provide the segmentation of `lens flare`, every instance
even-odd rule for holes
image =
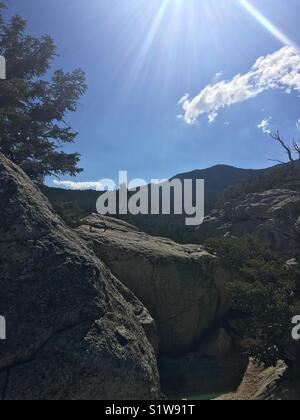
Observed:
[[[141,49],[141,56],[139,57],[140,65],[147,55],[156,35],[159,30],[162,21],[164,17],[169,5],[171,1],[172,0],[164,0],[161,5],[153,22],[147,37]]]
[[[274,36],[281,42],[286,45],[289,45],[294,47],[299,50],[299,47],[286,35],[282,32],[269,20],[258,10],[247,0],[238,0],[241,5],[263,26]]]

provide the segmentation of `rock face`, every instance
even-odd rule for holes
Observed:
[[[232,337],[228,334],[226,330],[222,328],[220,328],[210,336],[201,342],[201,343],[197,350],[198,354],[204,357],[212,357],[218,359],[226,358],[225,357],[232,352],[233,348],[233,341]]]
[[[300,231],[300,193],[290,190],[278,189],[255,194],[248,194],[245,198],[232,200],[224,204],[222,210],[213,211],[205,220],[204,224],[199,227],[198,231],[200,242],[209,237],[214,237],[223,236],[229,234],[235,236],[243,236],[249,234],[257,236],[269,246],[273,250],[289,256],[294,256],[297,248],[299,249]]]
[[[139,322],[144,331],[148,340],[152,346],[157,357],[159,353],[159,336],[156,325],[152,317],[149,312],[137,297],[127,288],[119,281],[117,280],[111,275],[111,280],[118,291],[130,305],[133,311],[135,316]]]
[[[141,327],[140,321],[155,343],[155,334],[150,316],[143,306],[124,286],[119,283],[76,234],[69,230],[53,213],[46,200],[20,169],[0,155],[0,313],[7,321],[7,341],[0,341],[0,390],[2,399],[13,400],[44,399],[49,400],[77,399],[81,400],[90,399],[157,399],[160,394],[159,379],[154,351]]]
[[[160,338],[160,349],[162,354],[176,356],[187,354],[191,349],[212,327],[226,311],[226,297],[224,283],[230,274],[220,268],[217,259],[206,252],[201,246],[184,246],[163,238],[155,238],[139,231],[138,229],[124,222],[110,218],[93,215],[83,221],[77,231],[81,236],[91,247],[99,258],[106,263],[114,275],[140,299],[150,312],[156,322]]]

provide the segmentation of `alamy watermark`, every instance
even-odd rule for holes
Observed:
[[[0,55],[0,80],[2,80],[6,79],[6,62],[5,57],[4,57]]]
[[[0,316],[0,340],[6,340],[6,320],[4,316]]]
[[[299,341],[300,339],[300,315],[298,315],[294,317],[292,321],[292,324],[296,326],[292,329],[292,337],[295,341]]]
[[[188,179],[181,181],[180,179],[166,180],[153,179],[149,185],[145,180],[139,179],[135,179],[129,182],[127,170],[119,172],[119,186],[112,179],[105,179],[98,181],[103,192],[97,200],[97,212],[102,215],[136,215],[140,214],[145,215],[170,215],[170,214],[186,216],[185,223],[188,226],[197,226],[203,223],[205,210],[204,201],[204,180],[199,179],[195,180]]]

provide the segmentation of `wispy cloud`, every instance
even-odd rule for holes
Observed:
[[[300,118],[299,118],[296,124],[297,129],[300,131]]]
[[[208,122],[211,124],[215,123],[218,116],[218,113],[214,111],[214,112],[211,113],[208,117]]]
[[[217,72],[214,76],[212,82],[215,83],[220,82],[223,77],[224,74],[223,71],[219,71],[221,72]]]
[[[94,190],[99,191],[103,190],[103,187],[100,181],[92,182],[81,182],[67,181],[63,181],[53,180],[54,185],[68,189],[73,190]]]
[[[184,112],[184,120],[189,124],[195,123],[201,115],[206,114],[210,116],[217,112],[222,108],[246,101],[257,96],[265,91],[272,89],[282,89],[287,92],[300,91],[300,54],[297,49],[291,46],[286,46],[272,54],[259,58],[247,74],[238,74],[232,80],[224,81],[205,87],[197,96],[192,99],[185,95],[179,103],[182,104]]]
[[[258,127],[258,129],[262,130],[264,134],[270,134],[271,132],[271,123],[272,117],[270,117],[262,120],[260,124],[256,127]]]
[[[190,96],[187,92],[178,102],[179,106],[180,105],[184,104],[189,98]]]

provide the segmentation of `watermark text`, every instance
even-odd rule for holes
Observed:
[[[292,324],[295,325],[295,326],[292,331],[292,337],[295,341],[299,341],[300,339],[300,315],[298,315],[294,317],[292,321]]]
[[[203,223],[205,210],[204,201],[204,180],[197,179],[197,180],[186,179],[181,181],[180,179],[168,180],[153,179],[149,185],[145,180],[140,179],[128,180],[128,174],[126,170],[119,173],[119,185],[118,187],[112,179],[104,179],[99,181],[103,192],[98,199],[96,205],[98,213],[102,215],[136,215],[140,214],[145,215],[170,215],[170,214],[186,216],[185,223],[188,226],[197,226]]]
[[[0,316],[0,340],[6,340],[6,320],[4,316]]]
[[[4,57],[0,55],[0,80],[2,80],[6,79],[6,62],[5,57]]]

